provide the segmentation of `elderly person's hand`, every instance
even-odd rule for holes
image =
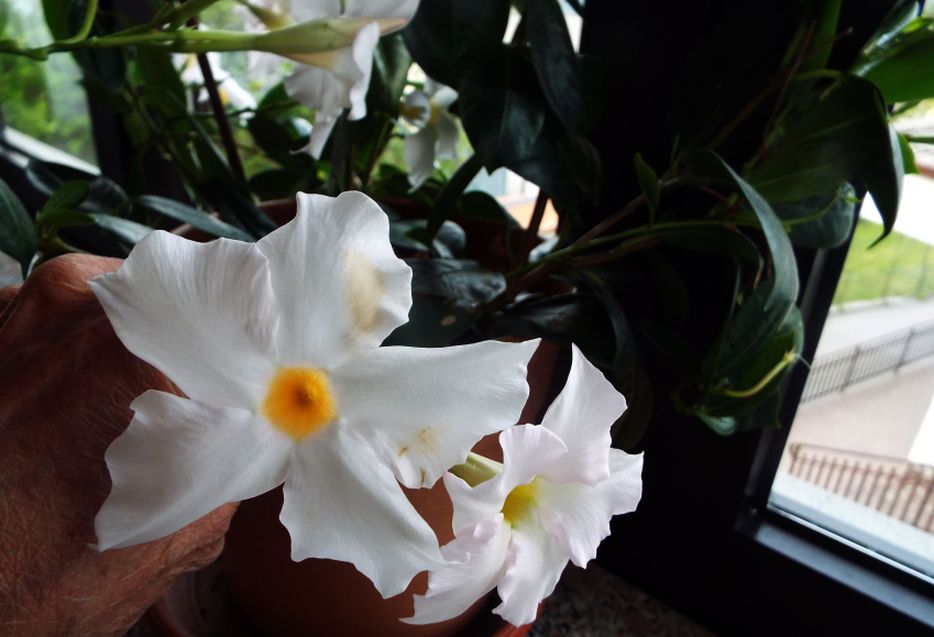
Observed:
[[[92,519],[111,488],[103,455],[109,443],[126,428],[132,416],[128,404],[146,389],[175,390],[164,376],[128,352],[117,338],[86,281],[99,273],[116,270],[119,260],[70,255],[43,264],[21,287],[0,289],[0,635],[52,635],[87,636],[123,634],[178,574],[209,564],[217,555],[235,505],[226,505],[165,539],[138,546],[98,553],[88,545],[95,543]]]

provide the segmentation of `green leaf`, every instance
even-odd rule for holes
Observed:
[[[881,101],[874,85],[851,75],[826,91],[796,119],[790,122],[770,146],[759,163],[755,165],[749,177],[749,182],[770,202],[793,201],[819,195],[854,176],[876,153],[891,158],[887,126]]]
[[[45,215],[41,221],[42,232],[44,237],[54,237],[62,227],[71,226],[89,225],[94,223],[94,219],[87,213],[74,210],[64,209],[59,209],[49,214]]]
[[[35,225],[20,200],[2,179],[0,179],[0,250],[20,263],[23,277],[27,275],[29,266],[38,248]]]
[[[684,228],[673,229],[660,235],[661,240],[665,243],[689,250],[714,254],[741,259],[755,264],[757,271],[761,269],[761,256],[758,248],[750,239],[737,230],[723,226],[710,226],[708,227]]]
[[[849,236],[857,211],[858,198],[852,185],[846,183],[835,192],[798,201],[775,204],[774,209],[776,213],[790,228],[789,237],[794,245],[811,248],[831,248],[843,244]]]
[[[295,152],[307,145],[312,126],[307,117],[312,117],[305,108],[289,97],[282,83],[279,83],[265,94],[259,103],[257,111],[250,119],[247,127],[255,143],[270,157],[281,164],[287,164]]]
[[[402,33],[406,44],[414,59],[429,76],[450,87],[455,87],[459,85],[465,69],[475,57],[487,50],[496,48],[501,45],[505,32],[510,10],[509,0],[487,0],[480,2],[473,0],[434,0],[420,3],[416,14]]]
[[[568,293],[528,299],[511,306],[500,315],[492,318],[488,336],[493,337],[507,336],[521,338],[543,338],[564,342],[577,342],[582,350],[595,351],[613,337],[605,321],[596,325],[598,317],[605,317],[605,313],[600,302],[594,296],[575,293]]]
[[[528,0],[524,14],[525,26],[533,65],[540,84],[549,104],[565,126],[570,129],[577,129],[584,117],[584,81],[559,0]]]
[[[545,111],[533,82],[534,68],[517,52],[501,46],[495,53],[478,60],[467,69],[458,88],[460,116],[465,130],[475,151],[488,171],[529,158],[545,122]]]
[[[598,276],[585,272],[586,282],[602,305],[612,329],[614,346],[612,359],[609,367],[610,379],[620,392],[626,397],[628,408],[611,428],[614,443],[622,448],[630,451],[634,450],[642,439],[648,427],[653,409],[653,397],[650,383],[642,361],[638,346],[626,315],[612,291],[608,288]]]
[[[142,89],[147,100],[156,102],[166,116],[181,116],[185,114],[186,95],[184,86],[172,61],[171,53],[151,47],[139,47],[136,51],[136,68],[140,75],[143,83]]]
[[[434,201],[428,215],[428,223],[424,238],[425,242],[430,242],[446,220],[454,213],[456,203],[472,180],[478,173],[482,165],[479,155],[473,155],[463,163],[445,185]]]
[[[476,305],[493,299],[505,290],[506,282],[502,274],[488,270],[473,261],[449,259],[414,259],[406,261],[413,268],[413,306],[408,323],[400,327],[387,339],[386,344],[400,344],[424,346],[434,346],[449,345],[468,330],[475,319],[473,309]]]
[[[131,245],[135,245],[146,236],[153,231],[152,228],[130,220],[103,213],[91,213],[89,216],[97,226]]]
[[[401,98],[406,85],[407,77],[412,64],[412,57],[405,45],[402,33],[396,33],[380,39],[378,46],[374,49],[373,68],[370,85],[367,95],[367,104],[368,112],[381,111],[396,116]]]
[[[233,239],[250,242],[253,238],[241,229],[226,223],[206,212],[165,197],[149,195],[143,195],[132,200],[134,208],[165,216],[188,224],[194,228],[213,236]]]
[[[876,144],[876,152],[869,154],[865,159],[860,174],[870,193],[883,220],[883,233],[876,240],[874,244],[881,240],[890,233],[894,226],[900,202],[904,178],[904,162],[901,152],[901,145],[894,127],[887,123],[887,117],[883,111],[878,114],[877,126],[872,129],[871,133]]]
[[[90,196],[90,187],[88,183],[84,181],[70,181],[61,185],[51,196],[37,215],[37,221],[41,222],[49,215],[63,209],[75,209]]]
[[[513,216],[489,193],[482,191],[470,191],[463,194],[458,203],[459,216],[470,219],[475,219],[499,223],[509,228],[520,228],[519,224]]]
[[[645,197],[649,207],[653,213],[657,210],[660,203],[660,187],[657,175],[654,169],[642,158],[641,154],[636,153],[633,160],[640,188]]]
[[[758,357],[762,344],[770,341],[794,309],[799,287],[796,262],[792,245],[781,221],[762,196],[716,155],[707,152],[695,154],[695,169],[708,176],[725,178],[737,187],[748,203],[762,230],[772,258],[772,276],[758,283],[757,287],[734,309],[704,361],[702,371],[705,383],[712,385],[723,375],[748,365]]]
[[[906,136],[900,133],[897,133],[899,145],[903,162],[903,168],[904,174],[920,174],[916,161],[914,152]]]
[[[64,40],[71,36],[70,19],[72,0],[42,0],[42,7],[46,22],[53,37],[57,40]]]
[[[735,430],[776,426],[781,386],[782,382],[793,367],[788,361],[788,356],[799,356],[803,346],[803,323],[800,312],[795,308],[771,337],[758,349],[756,357],[741,365],[731,366],[730,374],[722,380],[721,386],[713,387],[704,398],[698,410],[700,418],[720,433],[730,433]],[[747,396],[728,396],[725,389],[754,391]],[[725,431],[732,426],[732,431]]]
[[[799,286],[796,261],[791,243],[782,223],[770,205],[754,187],[743,179],[727,164],[713,153],[701,153],[701,163],[707,163],[713,175],[717,174],[734,184],[746,200],[758,221],[767,242],[773,263],[773,276],[774,288],[766,304],[766,310],[781,308],[782,320],[796,301]]]
[[[934,97],[934,78],[930,71],[934,53],[934,18],[918,18],[905,27],[901,34],[876,47],[862,61],[854,71],[876,85],[882,93],[888,103],[916,101]]]

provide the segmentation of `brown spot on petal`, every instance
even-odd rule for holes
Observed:
[[[382,275],[362,253],[352,251],[345,254],[345,261],[347,276],[347,298],[355,333],[360,334],[368,334],[374,331],[379,325],[381,317],[381,303],[384,293],[384,286]]]

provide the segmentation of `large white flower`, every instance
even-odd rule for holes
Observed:
[[[315,120],[307,149],[314,157],[318,158],[344,108],[349,109],[348,118],[355,121],[366,116],[366,95],[372,70],[373,51],[381,35],[400,29],[412,18],[418,6],[418,0],[290,0],[284,13],[283,0],[261,0],[254,3],[262,6],[266,13],[265,21],[286,24],[337,17],[361,20],[351,46],[332,51],[291,57],[301,63],[285,80],[285,87],[290,96],[315,110]]]
[[[153,232],[139,244],[117,272],[98,277],[90,283],[126,348],[166,374],[188,398],[151,390],[133,401],[133,422],[105,453],[114,487],[94,521],[100,550],[150,541],[173,532],[224,503],[255,496],[285,483],[281,520],[292,536],[292,559],[322,557],[352,562],[386,597],[401,592],[414,574],[440,561],[436,537],[407,501],[398,483],[411,487],[430,486],[452,465],[463,461],[475,441],[517,419],[528,393],[524,369],[537,344],[488,342],[448,348],[377,347],[391,331],[406,321],[411,302],[411,270],[393,254],[388,237],[388,220],[377,204],[361,193],[347,192],[336,198],[299,194],[297,218],[254,244],[222,239],[201,245],[164,232]]]
[[[563,391],[548,410],[541,425],[519,425],[506,430],[499,436],[505,460],[500,474],[472,488],[449,472],[443,477],[454,506],[455,539],[441,549],[448,564],[430,573],[427,595],[415,597],[415,616],[404,621],[418,624],[433,623],[462,614],[476,599],[497,587],[502,602],[494,611],[516,626],[534,621],[540,601],[552,592],[568,560],[583,568],[596,554],[597,546],[609,533],[609,519],[614,515],[634,511],[641,496],[642,454],[632,455],[610,448],[609,427],[625,408],[625,400],[575,347],[571,373]]]
[[[402,109],[402,115],[415,127],[416,132],[406,136],[404,144],[404,158],[409,170],[408,178],[412,188],[418,188],[431,174],[434,168],[435,158],[455,159],[459,132],[457,123],[453,115],[448,111],[448,107],[457,99],[457,92],[428,78],[424,91],[414,91],[406,95]]]

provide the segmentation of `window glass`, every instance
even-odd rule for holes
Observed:
[[[879,215],[869,197],[864,203],[830,313],[821,337],[772,491],[771,504],[801,517],[879,555],[906,566],[928,578],[934,577],[934,296],[934,217],[930,214],[934,201],[934,156],[920,145],[915,155],[923,174],[906,176],[902,202],[893,234],[875,247],[869,247],[882,233]],[[917,136],[934,135],[934,105],[923,105],[897,121],[898,129]]]
[[[22,57],[0,54],[0,113],[6,125],[87,162],[96,163],[87,104],[79,70],[71,54],[53,54],[45,63]],[[0,37],[14,39],[30,46],[40,46],[52,40],[42,13],[41,3],[36,0],[0,0]]]

